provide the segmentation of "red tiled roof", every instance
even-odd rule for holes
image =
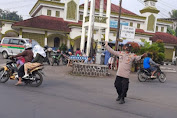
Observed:
[[[112,3],[111,4],[111,11],[114,12],[118,13],[120,7]],[[123,8],[122,9],[122,13],[125,14],[136,15],[136,14],[130,11]],[[95,0],[95,8],[99,10],[100,8],[100,0]],[[104,10],[106,11],[107,4],[107,0],[104,0]],[[89,3],[89,9],[90,7],[90,1]],[[84,4],[83,4],[79,6],[84,6]]]
[[[156,32],[154,36],[149,39],[152,40],[154,42],[155,42],[160,39],[161,41],[162,39],[164,43],[173,44],[177,44],[177,37],[176,37],[172,35],[167,33],[157,32]]]
[[[140,34],[144,35],[142,34],[149,35],[154,35],[154,33],[145,32],[143,29],[136,29],[136,33]]]
[[[28,27],[35,28],[46,29],[50,30],[61,31],[70,32],[70,27],[69,29],[68,24],[81,24],[83,23],[79,21],[78,23],[64,21],[63,18],[59,18],[47,16],[38,16],[36,17],[35,17],[22,21],[14,23],[12,26],[17,26]]]

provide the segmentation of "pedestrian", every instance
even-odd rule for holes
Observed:
[[[82,54],[79,48],[77,48],[75,55],[77,56],[81,56]]]
[[[86,64],[93,64],[93,61],[91,56],[90,56],[83,62]]]
[[[108,65],[108,61],[111,56],[111,53],[107,50],[105,51],[104,52],[105,57],[104,61],[104,65]]]
[[[127,96],[127,92],[129,87],[129,77],[131,69],[132,63],[133,61],[137,61],[141,59],[142,56],[144,56],[144,55],[138,56],[133,53],[130,53],[130,45],[128,44],[124,45],[123,50],[124,51],[114,51],[108,44],[108,42],[105,42],[105,47],[108,51],[114,55],[119,57],[119,65],[118,70],[116,75],[116,79],[114,84],[117,91],[118,96],[116,100],[117,101],[119,101],[119,104],[124,104],[125,102],[125,97]]]

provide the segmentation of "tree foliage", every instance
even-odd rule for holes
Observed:
[[[152,43],[152,45],[148,42],[144,41],[144,46],[142,46],[137,50],[138,51],[134,53],[141,54],[148,53],[152,53],[153,57],[153,60],[158,63],[159,63],[163,62],[165,58],[165,53],[164,55],[165,49],[164,44],[162,40],[158,39],[160,40],[158,40],[154,43]]]
[[[170,12],[169,13],[171,18],[177,18],[177,10],[175,9]]]
[[[4,10],[0,9],[0,19],[11,20],[15,21],[19,21],[23,20],[23,17],[17,14],[17,11],[13,11],[11,12],[7,10]]]
[[[126,44],[131,44],[131,52],[136,53],[137,53],[140,48],[139,44],[135,42],[129,42]]]
[[[176,32],[170,27],[167,28],[167,33],[172,34],[170,35],[176,36]]]

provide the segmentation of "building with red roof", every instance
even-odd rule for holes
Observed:
[[[63,43],[67,45],[68,49],[72,48],[75,52],[76,49],[81,47],[82,28],[84,23],[89,22],[89,12],[85,18],[84,15],[84,4],[79,5],[79,0],[66,0],[63,2],[59,0],[38,0],[34,6],[29,13],[31,18],[22,21],[16,22],[9,21],[3,20],[2,23],[4,24],[1,31],[2,37],[9,36],[9,32],[11,32],[18,37],[24,38],[28,38],[33,39],[39,42],[42,46],[47,45],[51,47],[60,47]],[[176,38],[166,33],[167,31],[167,27],[173,23],[169,21],[161,19],[158,19],[157,16],[160,11],[156,9],[155,5],[157,1],[151,0],[145,0],[145,8],[140,11],[142,15],[138,15],[126,9],[122,9],[121,19],[121,23],[125,24],[136,29],[134,39],[125,39],[131,41],[139,42],[143,39],[149,42],[157,41],[157,39],[161,39],[167,44],[166,48],[174,49],[176,44]],[[95,22],[94,39],[96,42],[99,38],[99,26],[106,26],[107,22],[106,12],[107,10],[107,0],[103,0],[103,16],[101,17],[99,16],[100,10],[100,0],[95,0]],[[110,22],[116,23],[118,18],[119,13],[118,12],[120,8],[118,5],[111,3]],[[110,25],[109,38],[110,41],[116,40],[117,28]],[[107,30],[103,27],[101,37],[103,40],[105,37],[104,31]],[[90,1],[88,4],[88,10],[90,10]],[[86,31],[85,37],[87,41],[87,35],[88,31]],[[84,46],[87,42],[85,40]],[[174,53],[172,50],[170,53]],[[85,21],[83,24],[83,20]]]

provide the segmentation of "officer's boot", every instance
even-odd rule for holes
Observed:
[[[121,98],[119,104],[124,104],[125,103],[124,98]]]
[[[116,101],[120,101],[121,97],[119,95],[116,100]]]

